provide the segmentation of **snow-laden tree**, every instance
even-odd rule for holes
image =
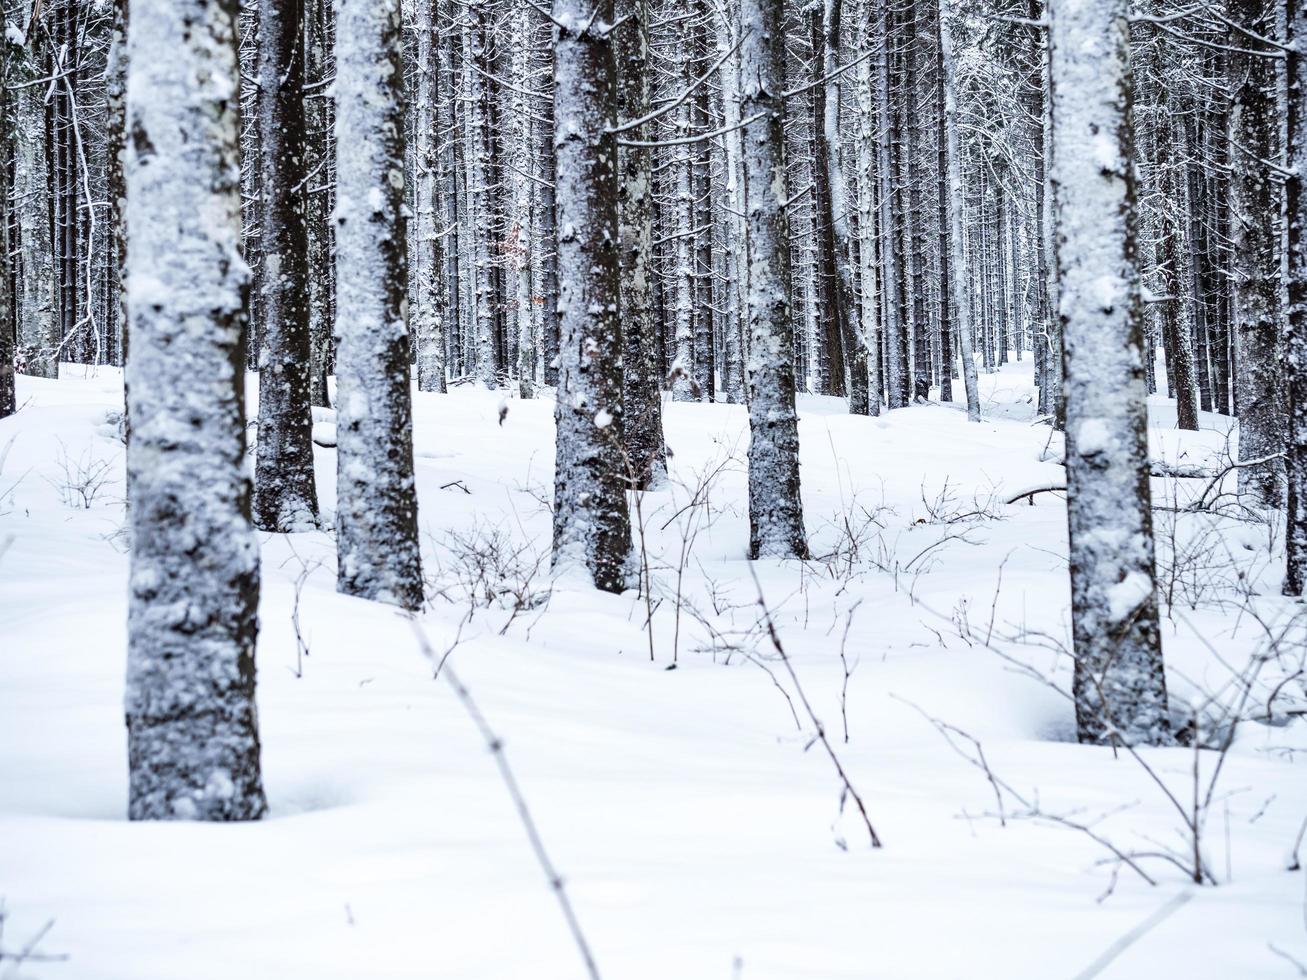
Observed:
[[[415,79],[413,88],[414,144],[412,159],[412,175],[415,186],[415,220],[410,267],[414,282],[413,288],[418,384],[421,391],[442,392],[446,389],[444,340],[442,327],[444,311],[440,301],[440,284],[443,273],[438,219],[438,176],[436,148],[439,135],[435,123],[436,104],[439,97],[437,64],[434,55],[436,40],[435,0],[414,0],[414,30],[416,49]]]
[[[1281,190],[1274,163],[1280,151],[1281,114],[1278,97],[1279,76],[1275,54],[1251,39],[1275,37],[1277,5],[1269,0],[1230,0],[1229,17],[1239,28],[1229,52],[1229,82],[1232,93],[1228,123],[1231,149],[1231,218],[1237,382],[1239,490],[1258,506],[1279,507],[1283,502],[1284,398],[1279,336],[1283,319],[1280,238]]]
[[[11,325],[13,312],[11,286],[11,251],[9,239],[9,208],[10,186],[8,167],[0,166],[0,418],[4,418],[16,412],[16,398],[14,369],[15,347]],[[5,56],[0,62],[0,148],[4,145],[4,131],[8,118],[10,58],[6,47]],[[3,27],[3,8],[0,8],[0,27]],[[8,41],[0,37],[0,45],[8,45]]]
[[[749,508],[751,529],[750,554],[755,558],[806,558],[807,550],[800,494],[798,422],[795,401],[794,336],[789,292],[790,258],[785,212],[786,180],[783,147],[785,115],[781,69],[783,55],[782,0],[743,0],[741,7],[740,79],[744,192],[747,226],[749,352],[747,362],[748,403],[751,439],[748,455]]]
[[[560,332],[559,374],[556,404],[556,459],[553,556],[555,569],[584,568],[598,588],[618,593],[625,587],[631,546],[623,446],[622,364],[623,346],[619,307],[619,257],[616,119],[617,87],[612,34],[613,0],[554,0],[553,17],[557,25],[554,79],[555,196],[558,228],[558,304]]]
[[[625,451],[631,478],[637,487],[657,486],[667,475],[660,386],[662,381],[657,348],[658,330],[651,287],[652,229],[652,155],[649,147],[637,145],[645,140],[645,126],[634,126],[624,132],[631,144],[619,151],[620,312],[624,339],[623,386]],[[624,122],[634,123],[649,112],[648,11],[646,0],[618,0],[614,14],[622,23],[615,36],[618,47],[618,111]]]
[[[130,774],[129,813],[132,819],[254,820],[264,813],[255,702],[255,643],[259,589],[258,545],[250,522],[250,486],[246,475],[242,340],[247,321],[248,270],[240,255],[240,194],[236,100],[238,84],[235,5],[204,0],[132,0],[127,107],[130,133],[126,165],[129,236],[128,297],[133,333],[127,376],[132,427],[126,456],[130,515],[130,561],[126,705]]]
[[[945,158],[947,169],[947,197],[945,207],[948,217],[949,268],[948,299],[960,352],[968,418],[977,422],[980,417],[977,373],[973,354],[972,313],[963,230],[964,191],[958,133],[957,74],[951,22],[952,12],[943,0],[940,5],[938,28],[944,96]]]
[[[335,211],[336,264],[337,498],[338,590],[414,610],[422,604],[423,594],[413,462],[406,265],[403,80],[401,64],[400,0],[336,0],[336,143],[337,203]]]
[[[51,183],[48,166],[48,136],[45,75],[45,52],[48,45],[47,21],[48,9],[38,0],[23,0],[17,6],[17,23],[4,39],[5,55],[13,64],[11,76],[14,104],[14,203],[18,230],[17,257],[19,286],[15,298],[17,309],[19,358],[25,374],[45,378],[57,378],[61,337],[56,309],[54,260],[51,227]]]
[[[1058,309],[1064,332],[1066,452],[1074,656],[1074,692],[1079,738],[1084,742],[1164,744],[1170,736],[1154,577],[1140,284],[1136,258],[1136,210],[1129,59],[1128,0],[1055,0],[1050,4],[1053,114],[1052,174],[1057,242]]]
[[[264,531],[285,532],[308,530],[317,526],[318,511],[311,432],[310,391],[309,277],[304,202],[305,118],[304,113],[303,0],[259,0],[258,109],[261,248],[264,264],[261,291],[263,328],[258,350],[259,406],[255,472],[254,518],[257,527]]]
[[[1290,44],[1285,55],[1288,86],[1288,114],[1287,125],[1289,174],[1286,180],[1288,240],[1288,300],[1285,349],[1288,424],[1286,453],[1288,493],[1286,540],[1287,564],[1284,592],[1289,595],[1303,595],[1307,590],[1307,47],[1307,7],[1303,0],[1286,0],[1285,12]]]

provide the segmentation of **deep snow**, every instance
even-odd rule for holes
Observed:
[[[425,566],[434,598],[418,626],[457,670],[500,735],[605,978],[1004,978],[1281,978],[1297,973],[1268,943],[1307,963],[1307,878],[1284,867],[1307,808],[1307,724],[1285,713],[1305,704],[1300,678],[1288,681],[1273,706],[1278,724],[1244,723],[1226,763],[1204,831],[1205,859],[1220,884],[1198,889],[1162,860],[1142,860],[1155,888],[1124,868],[1110,897],[1111,854],[1082,833],[1033,819],[996,820],[992,787],[907,701],[981,739],[992,769],[1047,812],[1083,820],[1126,851],[1181,845],[1182,818],[1133,759],[1071,742],[1071,704],[1001,654],[1067,683],[1070,665],[1033,635],[1067,638],[1066,507],[1055,493],[1004,506],[1017,491],[1062,482],[1060,440],[1032,421],[1028,361],[980,378],[985,422],[969,425],[958,406],[917,406],[874,419],[848,417],[835,399],[800,397],[803,497],[814,554],[836,550],[844,515],[876,517],[853,560],[755,564],[787,653],[886,844],[873,852],[828,762],[762,666],[789,685],[756,624],[744,475],[747,426],[742,407],[667,403],[672,485],[640,501],[661,603],[653,618],[656,662],[650,663],[642,601],[558,583],[547,603],[511,619],[504,607],[468,609],[454,535],[530,546],[517,563],[548,562],[553,401],[512,401],[500,426],[501,392],[415,393],[415,443]],[[122,399],[119,374],[65,365],[61,382],[19,378],[20,413],[0,423],[0,886],[8,912],[0,947],[12,955],[53,919],[37,950],[66,960],[0,966],[0,977],[150,979],[335,977],[580,978],[582,965],[483,741],[396,609],[336,594],[330,534],[263,535],[259,699],[269,820],[249,825],[127,823],[123,693],[126,605],[121,446],[109,415]],[[1261,527],[1174,515],[1158,514],[1159,564],[1171,568],[1170,527],[1193,558],[1164,579],[1163,629],[1173,703],[1184,706],[1203,688],[1230,700],[1230,674],[1265,646],[1257,620],[1282,625],[1302,606],[1278,597],[1282,544]],[[1200,434],[1175,432],[1173,405],[1153,399],[1152,457],[1200,465],[1226,450],[1228,420],[1205,414]],[[60,501],[66,466],[106,460],[110,480],[86,509]],[[1259,678],[1253,703],[1303,664],[1302,630],[1292,625]],[[1144,755],[1185,804],[1195,753],[1180,747]],[[1098,973],[1083,973],[1121,937],[1182,893],[1190,899]],[[674,672],[676,557],[696,527],[682,591],[700,615],[683,610]],[[321,503],[334,507],[335,450],[316,448]],[[308,568],[298,614],[310,650],[299,666],[292,622],[296,579]],[[1155,504],[1185,498],[1205,481],[1156,480]],[[701,473],[732,457],[699,506],[686,508]],[[846,654],[848,743],[843,743],[841,646]],[[1260,596],[1239,599],[1237,570]],[[1199,753],[1205,780],[1218,753]],[[947,481],[953,501],[931,507]]]

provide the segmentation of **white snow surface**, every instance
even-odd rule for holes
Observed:
[[[1077,976],[1123,936],[1180,894],[1190,899],[1094,975],[1107,980],[1168,976],[1252,980],[1296,975],[1268,944],[1307,961],[1304,872],[1285,871],[1285,856],[1307,811],[1307,722],[1245,723],[1226,762],[1203,844],[1218,886],[1197,888],[1163,861],[1143,860],[1154,887],[1122,868],[1111,896],[1110,854],[1083,834],[1031,819],[996,820],[993,789],[907,701],[981,739],[993,770],[1048,811],[1095,821],[1095,831],[1129,851],[1179,843],[1180,817],[1134,760],[1074,743],[1071,704],[989,648],[1067,683],[1069,670],[1047,646],[1011,640],[1022,627],[1067,641],[1066,505],[1056,493],[1008,507],[1001,501],[1024,489],[1062,482],[1061,438],[1032,425],[1028,361],[980,378],[984,422],[970,425],[959,406],[915,406],[874,419],[847,417],[839,400],[800,396],[803,498],[814,554],[832,552],[843,513],[878,520],[847,575],[826,563],[754,563],[787,652],[886,845],[873,851],[825,756],[750,651],[796,696],[782,666],[755,632],[744,475],[748,425],[742,406],[668,402],[669,484],[641,500],[660,596],[651,664],[641,601],[559,583],[547,604],[511,619],[504,604],[468,611],[453,536],[500,534],[547,560],[554,409],[549,398],[517,402],[501,427],[497,394],[466,385],[446,395],[413,395],[423,560],[436,598],[416,624],[458,671],[499,735],[605,978],[856,978],[1041,980]],[[6,906],[3,948],[14,953],[52,919],[37,951],[67,959],[0,967],[0,977],[95,980],[583,977],[583,968],[484,742],[414,639],[414,626],[392,607],[337,595],[330,534],[260,535],[263,573],[258,695],[269,818],[256,824],[128,823],[123,697],[128,557],[123,553],[122,448],[110,416],[122,403],[120,374],[66,365],[60,382],[18,378],[19,414],[0,422],[0,887]],[[1162,609],[1172,702],[1185,706],[1260,647],[1251,618],[1210,596]],[[1173,405],[1153,398],[1153,458],[1204,465],[1226,449],[1228,420],[1204,414],[1201,433],[1175,432]],[[1223,538],[1272,622],[1293,610],[1278,594],[1280,553],[1266,554],[1266,535],[1230,528]],[[696,616],[683,612],[674,671],[675,567],[688,513],[702,518],[683,592],[720,635],[716,650]],[[64,458],[108,461],[111,482],[83,509],[60,501]],[[1187,799],[1194,751],[1176,747],[1144,755],[1181,800]],[[734,456],[708,493],[713,509],[682,512],[702,472]],[[334,506],[335,450],[315,446],[323,509]],[[310,652],[298,667],[291,611],[303,563],[309,563],[298,614]],[[847,736],[841,718],[841,646],[847,623]],[[940,516],[979,508],[994,516],[948,523]],[[953,502],[932,506],[947,482]]]

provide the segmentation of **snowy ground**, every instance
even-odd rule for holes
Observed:
[[[1061,482],[1060,442],[1032,420],[1028,362],[982,378],[988,420],[973,426],[954,407],[918,406],[879,419],[849,418],[835,399],[801,398],[804,497],[815,562],[758,565],[761,586],[800,680],[885,843],[874,852],[804,714],[791,681],[758,627],[757,591],[747,569],[743,409],[721,405],[668,405],[674,484],[640,501],[658,600],[651,663],[643,602],[558,586],[547,596],[553,403],[512,401],[501,427],[498,395],[467,389],[415,398],[417,468],[432,604],[418,626],[466,683],[499,734],[605,978],[819,978],[1286,978],[1300,975],[1274,948],[1307,963],[1307,878],[1285,864],[1307,810],[1307,726],[1301,677],[1304,639],[1279,591],[1280,544],[1273,526],[1159,512],[1165,641],[1174,703],[1203,703],[1209,716],[1239,699],[1249,655],[1268,654],[1245,709],[1271,701],[1271,718],[1240,725],[1204,816],[1203,856],[1219,885],[1195,887],[1176,866],[1141,852],[1185,851],[1195,759],[1204,800],[1218,751],[1149,750],[1142,759],[1177,797],[1174,806],[1136,759],[1074,744],[1069,702],[1031,671],[1065,686],[1068,595],[1064,505],[1056,493],[1006,506],[1016,492]],[[59,383],[19,379],[20,413],[0,423],[0,882],[8,914],[0,947],[14,955],[53,919],[36,952],[67,959],[0,965],[0,977],[202,980],[206,978],[579,978],[583,968],[484,741],[416,641],[414,625],[390,609],[337,595],[329,533],[264,538],[258,694],[271,818],[254,825],[128,824],[122,697],[126,625],[122,447],[106,417],[121,401],[119,376],[67,366]],[[1227,451],[1227,420],[1205,415],[1203,433],[1177,434],[1172,405],[1155,402],[1154,458],[1203,465]],[[1004,826],[990,782],[948,744],[923,712],[979,738],[992,770],[1027,802],[1003,796]],[[89,501],[60,499],[78,472],[105,463],[107,481]],[[1186,502],[1205,481],[1155,480],[1156,502]],[[493,607],[467,600],[477,564],[490,567]],[[334,485],[334,451],[318,449],[320,488],[329,509]],[[1103,966],[1118,940],[1146,922],[1152,928]],[[1115,861],[1107,843],[1134,859],[1155,885]],[[299,657],[292,620],[299,578],[298,620],[310,650]],[[1102,844],[1064,821],[1091,823]],[[511,592],[534,605],[514,616]]]

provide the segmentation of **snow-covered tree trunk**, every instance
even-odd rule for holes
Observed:
[[[304,79],[302,50],[303,0],[259,0],[258,126],[261,244],[264,262],[262,285],[263,329],[259,347],[259,407],[255,470],[254,521],[261,530],[279,532],[303,531],[316,527],[318,507],[315,484],[310,401],[309,275],[304,211],[303,166],[305,158]]]
[[[863,332],[855,322],[857,315],[853,277],[853,236],[850,226],[850,204],[840,152],[843,137],[840,129],[841,77],[839,70],[842,0],[825,0],[823,19],[823,46],[821,67],[824,79],[823,158],[817,163],[824,168],[830,208],[829,220],[834,241],[836,315],[845,358],[849,412],[858,415],[868,415],[867,353],[863,340]]]
[[[19,288],[16,297],[18,328],[19,365],[24,374],[45,378],[57,378],[60,346],[60,328],[56,308],[55,274],[51,225],[51,184],[48,167],[47,140],[46,85],[40,84],[44,74],[45,27],[41,0],[22,0],[17,7],[18,22],[26,32],[25,37],[8,36],[5,40],[6,56],[12,60],[12,83],[14,104],[14,198],[18,231],[17,258]]]
[[[1052,175],[1057,239],[1058,306],[1065,342],[1066,456],[1075,671],[1073,685],[1079,738],[1086,743],[1164,744],[1170,736],[1154,577],[1140,286],[1136,258],[1136,208],[1131,119],[1128,0],[1053,0],[1050,13],[1053,113]]]
[[[867,372],[868,384],[867,407],[869,415],[878,416],[882,409],[883,394],[881,380],[881,317],[882,299],[879,288],[876,206],[876,166],[874,156],[878,138],[876,116],[874,108],[871,61],[865,57],[857,67],[859,126],[857,154],[859,225],[859,257],[861,288],[860,342],[867,356]],[[868,15],[867,44],[877,44],[878,40],[870,36],[870,19]],[[864,0],[863,9],[870,11],[871,0]]]
[[[310,276],[309,336],[310,340],[310,397],[312,405],[326,407],[329,403],[328,378],[330,372],[335,293],[330,214],[333,200],[334,166],[332,100],[326,86],[332,77],[330,0],[307,0],[304,29],[306,149],[304,172],[305,218],[307,233],[307,260]]]
[[[553,0],[553,18],[558,23],[554,78],[554,145],[556,157],[555,193],[558,225],[558,304],[560,323],[560,360],[556,409],[556,459],[553,560],[556,570],[585,569],[599,589],[617,593],[625,588],[631,541],[623,458],[622,335],[619,313],[619,258],[616,118],[617,90],[612,36],[613,0]]]
[[[400,0],[335,0],[337,199],[335,218],[337,293],[335,333],[337,386],[337,531],[339,591],[416,610],[423,596],[413,463],[406,264],[403,89]]]
[[[133,335],[127,371],[132,424],[127,461],[131,546],[126,712],[129,754],[129,814],[132,819],[254,820],[265,812],[255,701],[255,644],[259,587],[259,552],[250,520],[250,487],[245,471],[242,336],[247,323],[248,269],[240,256],[240,190],[236,104],[238,73],[235,5],[204,0],[132,0],[127,105],[131,137],[126,161],[129,243],[128,292]]]
[[[733,50],[738,28],[734,6],[727,4],[722,13],[723,43],[730,44],[721,68],[721,97],[725,127],[726,205],[727,210],[725,239],[728,264],[733,273],[727,288],[731,291],[730,305],[733,309],[725,328],[724,359],[724,389],[728,403],[741,404],[745,402],[745,362],[747,357],[742,326],[747,306],[747,255],[746,232],[743,217],[742,157],[740,129],[739,72],[738,50]]]
[[[1230,0],[1229,18],[1243,28],[1229,54],[1229,83],[1233,90],[1229,127],[1233,169],[1231,188],[1237,387],[1236,401],[1239,424],[1238,455],[1247,464],[1239,468],[1239,492],[1261,507],[1280,507],[1283,502],[1284,403],[1280,359],[1279,328],[1282,316],[1279,238],[1281,198],[1273,163],[1279,153],[1280,112],[1277,97],[1278,81],[1277,62],[1247,38],[1276,36],[1276,4],[1266,0]]]
[[[964,238],[963,225],[964,193],[958,132],[958,122],[956,61],[950,19],[951,13],[946,3],[941,3],[939,22],[939,38],[944,76],[946,154],[948,171],[948,204],[950,231],[950,246],[949,307],[953,317],[953,334],[957,338],[969,420],[978,421],[980,417],[978,382],[973,351],[972,315],[967,266],[963,248]]]
[[[673,146],[673,167],[675,176],[673,237],[675,253],[675,281],[674,331],[675,345],[671,387],[672,399],[678,402],[698,400],[701,393],[697,391],[693,313],[694,302],[691,161],[691,147],[683,142]],[[688,98],[674,112],[673,130],[679,138],[687,136],[690,128],[690,106]],[[690,42],[689,33],[683,16],[677,34],[677,48],[684,53]],[[683,53],[676,87],[682,88],[689,84],[689,74],[686,68],[687,60]]]
[[[652,249],[652,154],[649,148],[636,145],[624,147],[619,154],[620,309],[624,342],[624,427],[626,460],[636,487],[658,486],[666,477],[666,464],[660,390],[661,372],[657,357],[657,329],[650,286]],[[618,29],[617,85],[618,115],[624,122],[642,118],[649,110],[648,51],[648,8],[646,0],[618,0],[614,16],[625,25]],[[647,140],[646,126],[637,126],[624,134],[634,144]]]
[[[464,78],[466,101],[464,108],[464,157],[469,223],[466,229],[471,239],[472,284],[474,295],[476,377],[487,388],[497,388],[500,367],[497,355],[495,323],[493,274],[491,254],[492,214],[488,105],[489,99],[487,72],[487,0],[473,0],[468,5],[467,15],[470,21],[463,38]]]
[[[10,180],[8,166],[0,166],[0,419],[10,416],[16,411],[16,399],[14,365],[15,351],[14,336],[11,328],[13,312],[11,287],[12,279],[9,219]],[[0,38],[0,45],[5,45],[4,58],[0,60],[0,146],[6,137],[3,131],[9,117],[10,56],[7,39]],[[0,9],[0,26],[3,26],[3,9]]]
[[[747,371],[751,439],[748,460],[751,555],[755,558],[803,558],[807,553],[801,501],[792,324],[789,294],[790,258],[785,212],[786,186],[783,141],[785,114],[782,79],[783,40],[783,0],[743,0],[740,11],[742,37],[740,50],[743,135],[742,146],[748,236],[749,292],[748,296],[749,348]]]
[[[515,272],[512,305],[516,312],[518,389],[520,398],[533,398],[536,392],[537,322],[534,299],[536,264],[535,233],[534,229],[536,176],[532,171],[536,162],[534,143],[537,138],[536,119],[528,100],[528,80],[531,76],[530,23],[531,10],[525,3],[513,13],[512,60],[514,73],[520,84],[512,94],[513,147],[510,157],[518,162],[511,172],[513,191],[513,212],[510,236]]]
[[[1288,108],[1287,139],[1289,177],[1286,181],[1286,205],[1288,232],[1288,302],[1285,343],[1288,404],[1286,462],[1288,493],[1286,540],[1287,564],[1284,592],[1287,596],[1307,594],[1307,46],[1307,4],[1302,0],[1285,0],[1285,13],[1290,45],[1287,51]]]
[[[559,317],[557,208],[554,189],[556,161],[551,138],[538,140],[537,173],[541,181],[537,186],[538,195],[537,250],[539,269],[537,290],[539,298],[541,343],[545,385],[556,385],[558,381],[560,358],[559,344],[560,340]],[[542,118],[539,123],[544,134],[554,133],[553,99],[546,99],[541,107]],[[552,45],[542,45],[538,56],[544,77],[552,77]]]
[[[126,130],[127,30],[127,0],[114,0],[110,43],[105,74],[105,155],[108,238],[113,248],[109,263],[109,288],[114,311],[113,321],[117,329],[116,347],[124,364],[129,340],[125,284],[127,245],[125,218],[126,200],[125,177]]]
[[[436,41],[435,0],[415,0],[416,63],[415,68],[413,178],[415,182],[415,227],[412,239],[411,269],[414,280],[415,308],[414,312],[418,384],[420,391],[442,392],[446,390],[444,359],[443,310],[440,303],[440,282],[443,274],[437,212],[438,208],[435,109],[438,93],[438,73],[433,51]]]
[[[877,17],[879,45],[876,58],[877,118],[877,172],[879,184],[880,218],[880,245],[882,261],[885,308],[883,323],[884,357],[884,384],[887,408],[892,409],[904,407],[902,367],[903,362],[902,337],[904,311],[901,299],[901,282],[895,203],[893,110],[890,100],[890,63],[889,52],[892,21],[888,0],[879,0]]]

